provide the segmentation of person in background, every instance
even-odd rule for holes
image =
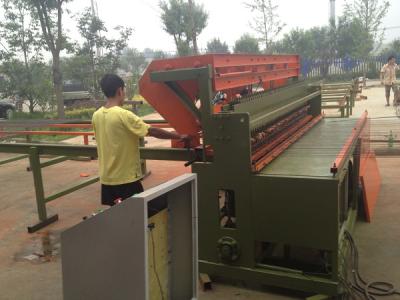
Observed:
[[[175,133],[152,127],[146,123],[132,112],[122,108],[125,97],[125,83],[119,76],[112,74],[107,74],[100,80],[100,85],[103,92],[107,99],[106,104],[95,112],[92,118],[92,123],[96,139],[99,163],[99,172],[101,187],[101,204],[112,206],[118,202],[130,197],[135,194],[143,192],[143,187],[141,183],[142,175],[141,169],[139,147],[139,139],[146,136],[150,136],[162,139],[176,139],[183,140],[186,144],[189,140],[189,136]]]
[[[381,84],[385,86],[386,104],[386,106],[390,106],[390,95],[392,89],[395,95],[397,89],[396,82],[396,71],[399,70],[399,66],[396,64],[396,60],[394,56],[390,56],[387,63],[382,67],[381,72],[380,78],[381,80]]]

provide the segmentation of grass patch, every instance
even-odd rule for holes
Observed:
[[[14,112],[13,116],[13,120],[19,120],[42,119],[54,119],[58,116],[55,112],[38,112],[36,111],[32,113],[22,112]],[[76,109],[65,111],[65,119],[91,120],[93,113],[97,110],[94,108],[83,108],[81,109]],[[137,114],[138,116],[142,117],[155,112],[154,108],[147,103],[143,103],[143,104],[139,106]],[[125,105],[124,108],[128,110],[132,110],[130,105]]]
[[[15,120],[20,120],[39,119],[51,119],[56,115],[53,113],[47,112],[43,112],[35,111],[32,113],[27,112],[23,112],[15,111],[13,114],[12,119]]]
[[[32,113],[20,112],[15,112],[13,116],[13,120],[24,120],[47,119],[56,119],[56,113],[50,113],[38,112],[36,111]],[[97,110],[94,108],[83,108],[81,109],[76,109],[68,111],[65,111],[65,115],[66,119],[73,119],[80,120],[84,121],[91,120],[93,113]],[[53,135],[30,135],[32,142],[58,142],[66,140],[77,136],[59,135],[55,134]],[[144,103],[138,107],[137,115],[142,117],[155,112],[155,110],[148,103]],[[33,131],[91,131],[91,129],[71,128],[32,128]],[[18,135],[17,137],[19,140],[24,139],[25,135]],[[127,105],[123,107],[128,110],[131,110],[131,105]],[[23,128],[16,128],[16,130],[26,130]],[[79,136],[81,137],[83,142],[83,136]]]

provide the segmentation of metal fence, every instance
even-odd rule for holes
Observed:
[[[341,58],[319,59],[302,58],[301,65],[301,72],[303,76],[307,78],[328,77],[347,77],[352,78],[360,76],[366,76],[369,78],[378,78],[381,68],[387,62],[387,57],[378,56],[380,57],[371,57],[363,59],[347,57]]]

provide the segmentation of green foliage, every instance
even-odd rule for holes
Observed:
[[[0,67],[0,71],[6,78],[1,87],[4,96],[13,97],[17,97],[29,100],[29,108],[32,113],[34,109],[38,104],[44,111],[49,106],[53,105],[52,100],[51,72],[49,68],[43,61],[41,54],[43,40],[41,38],[37,20],[31,17],[30,7],[26,1],[22,0],[2,0],[2,6],[4,13],[3,19],[0,23],[0,38],[5,41],[7,48],[3,47],[0,53],[2,60]]]
[[[355,57],[367,57],[369,53],[373,50],[374,46],[373,36],[366,31],[363,27],[361,22],[358,18],[354,18],[350,19],[346,16],[339,18],[339,21],[336,36],[337,34],[337,55],[340,57],[348,56]]]
[[[0,52],[3,59],[15,58],[15,56],[25,57],[23,58],[28,61],[38,59],[40,58],[40,51],[42,48],[42,43],[37,20],[31,18],[30,6],[27,4],[26,0],[2,0],[2,7],[4,14],[3,19],[0,23],[0,36],[7,44],[7,49],[2,49]]]
[[[315,27],[308,30],[299,29],[295,29],[284,35],[283,39],[276,44],[275,47],[276,51],[280,53],[294,54],[298,54],[303,57],[308,58],[317,58],[326,57],[330,52],[330,46],[329,27]]]
[[[78,46],[75,56],[63,60],[63,65],[66,67],[65,74],[66,79],[77,80],[83,84],[95,97],[99,97],[101,93],[99,85],[99,81],[103,74],[108,73],[115,73],[120,66],[120,59],[123,52],[132,33],[132,29],[119,26],[113,29],[119,33],[119,38],[115,39],[110,39],[106,37],[107,29],[103,21],[94,15],[90,8],[86,8],[78,17],[78,30],[84,40],[83,44]]]
[[[75,109],[68,111],[66,111],[65,115],[67,119],[74,119],[91,120],[92,117],[94,112],[96,111],[96,108],[84,108],[80,109]]]
[[[133,48],[125,48],[120,59],[120,63],[121,69],[131,74],[130,78],[126,81],[127,91],[127,96],[130,100],[134,95],[138,93],[138,84],[140,77],[147,65],[147,62],[144,54]]]
[[[145,48],[142,53],[145,58],[156,59],[164,59],[169,57],[168,53],[165,52],[161,50],[154,50],[149,48]]]
[[[1,90],[4,96],[11,97],[16,97],[29,100],[29,108],[32,113],[35,106],[40,106],[43,111],[54,105],[53,98],[53,90],[51,82],[51,71],[48,65],[44,64],[43,62],[33,61],[28,63],[27,65],[23,62],[17,59],[12,60],[4,61],[0,68],[0,72],[6,76],[6,78],[2,85]]]
[[[304,58],[326,59],[336,57],[343,57],[347,56],[359,58],[366,58],[371,54],[375,44],[379,43],[380,39],[383,37],[381,27],[383,19],[386,15],[389,7],[388,1],[380,0],[352,0],[351,3],[346,2],[344,8],[345,14],[339,19],[337,27],[333,24],[323,27],[315,27],[308,30],[299,29],[295,29],[284,35],[283,39],[276,43],[274,48],[276,52],[281,53],[299,54]]]
[[[82,83],[85,88],[89,90],[92,84],[91,69],[90,62],[88,57],[80,54],[81,55],[75,55],[68,57],[63,57],[61,60],[61,67],[63,71],[63,76],[65,80],[73,80],[71,81]]]
[[[87,120],[91,120],[92,117],[97,108],[83,108],[70,110],[65,112],[65,115],[67,119]],[[56,113],[47,112],[34,111],[33,113],[21,112],[15,112],[12,119],[53,119],[56,117]],[[140,105],[137,112],[137,115],[142,117],[155,112],[154,111],[153,107],[146,103],[145,104]],[[128,110],[132,109],[132,105],[124,105],[123,107]]]
[[[197,36],[201,34],[201,33],[207,25],[208,15],[203,6],[195,3],[191,3],[180,0],[169,0],[168,2],[164,1],[160,1],[160,7],[162,11],[161,15],[161,19],[164,26],[163,28],[168,34],[172,35],[179,55],[182,56],[186,56],[192,54],[196,51],[197,40]]]
[[[390,6],[390,2],[386,0],[350,0],[345,1],[344,15],[348,20],[357,19],[363,29],[365,34],[372,39],[374,43],[378,46],[381,44],[384,37],[384,31],[381,27],[383,23],[383,20],[387,14]],[[366,57],[370,52],[364,54]]]
[[[31,113],[24,112],[20,112],[16,111],[13,115],[13,119],[18,120],[38,119],[51,119],[55,116],[54,113],[45,112],[39,111],[35,111]]]
[[[228,46],[225,42],[221,42],[219,38],[214,38],[207,43],[207,53],[229,53],[229,48]]]
[[[304,57],[312,57],[318,52],[315,45],[309,44],[312,43],[311,36],[310,32],[306,32],[305,30],[297,28],[292,30],[288,33],[284,35],[284,37],[280,41],[275,44],[275,51],[279,53],[292,54],[298,54]]]
[[[393,55],[396,56],[400,55],[400,39],[395,39],[386,47],[381,51],[380,55],[386,58]]]
[[[261,52],[260,51],[257,39],[248,34],[244,34],[235,42],[234,51],[236,53],[243,53],[258,54]]]
[[[258,35],[260,40],[264,43],[265,49],[263,50],[267,53],[272,51],[273,43],[277,37],[281,32],[286,25],[286,24],[281,21],[277,12],[279,5],[274,4],[272,0],[252,0],[244,4],[253,13],[254,17],[250,25]]]
[[[62,93],[62,84],[63,86],[62,74],[60,64],[60,53],[64,50],[70,50],[72,46],[68,41],[67,37],[63,29],[63,17],[65,10],[65,4],[72,0],[27,0],[26,2],[29,6],[31,13],[31,17],[39,23],[41,30],[41,36],[47,49],[52,55],[52,71],[54,90],[57,101],[58,118],[64,118],[64,105]]]

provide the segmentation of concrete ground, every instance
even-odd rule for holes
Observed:
[[[0,167],[0,299],[45,300],[62,299],[61,271],[59,235],[64,230],[81,221],[82,217],[90,214],[100,208],[99,199],[99,184],[92,185],[48,204],[48,214],[58,213],[61,220],[34,234],[27,234],[26,226],[34,224],[37,220],[32,175],[26,171],[28,160],[17,161]],[[398,203],[400,191],[400,159],[396,157],[377,158],[382,178],[382,187],[374,214],[372,223],[358,222],[355,236],[360,252],[360,270],[368,280],[379,280],[390,281],[400,288],[400,237],[399,233],[400,223],[400,204]],[[80,173],[87,173],[91,176],[97,175],[97,161],[85,162],[69,161],[44,169],[43,173],[46,193],[48,194],[68,185],[84,179],[80,177]],[[376,119],[372,120],[372,132],[382,138],[392,128],[397,131],[400,119],[392,119],[384,124],[380,118],[394,115],[393,108],[384,108],[383,87],[366,89],[363,94],[369,99],[357,102],[354,112],[355,117],[368,108],[371,117]],[[293,299],[302,299],[298,295],[283,291],[253,291],[240,287],[215,284],[211,292],[200,292],[200,299],[274,299],[278,300]],[[190,170],[183,167],[183,163],[149,161],[148,166],[152,173],[144,182],[145,188],[151,187]],[[0,160],[12,155],[0,154]],[[73,139],[73,143],[83,143]],[[160,142],[157,146],[166,145]],[[389,297],[385,299],[397,299]]]

